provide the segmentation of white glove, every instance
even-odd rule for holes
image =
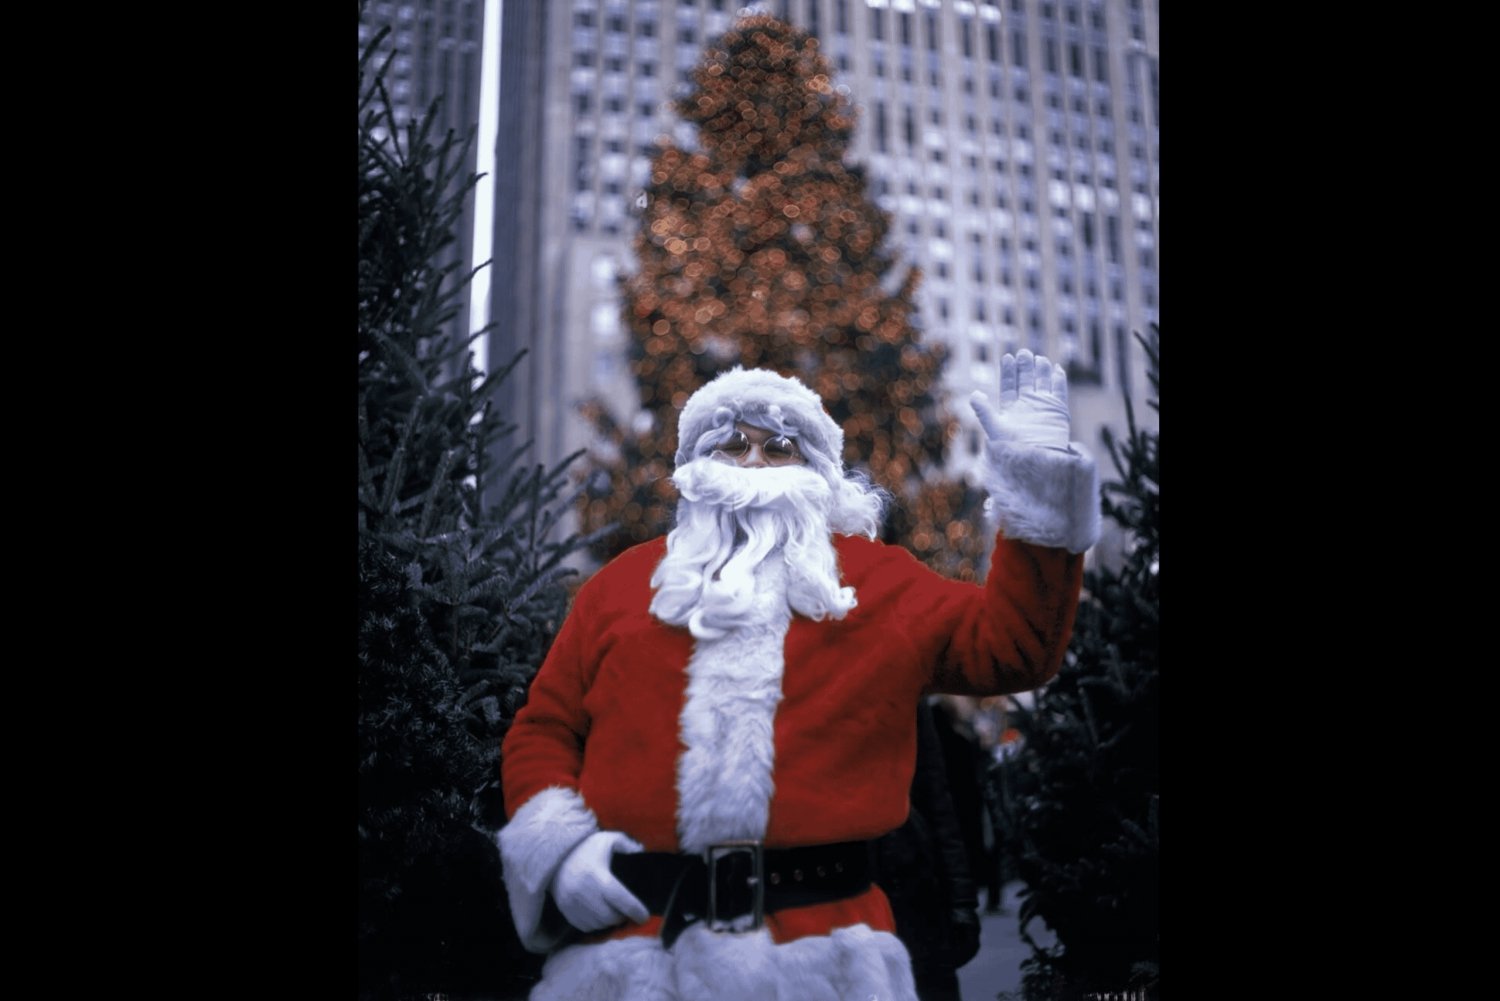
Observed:
[[[591,835],[578,844],[562,863],[552,881],[551,891],[559,909],[571,925],[583,932],[592,932],[618,924],[626,920],[642,923],[650,916],[647,909],[610,871],[610,859],[616,851],[630,853],[643,851],[642,845],[620,832],[600,831]]]
[[[1061,366],[1055,366],[1044,356],[1033,356],[1031,351],[1023,349],[1016,355],[1005,354],[1001,361],[1001,381],[999,409],[993,407],[984,393],[976,390],[969,401],[992,446],[997,448],[1014,445],[1069,451],[1069,412],[1066,374]]]

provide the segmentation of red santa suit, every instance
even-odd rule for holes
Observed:
[[[857,605],[840,619],[814,621],[786,607],[783,561],[769,560],[756,570],[757,615],[722,638],[701,639],[652,615],[650,577],[667,550],[662,538],[631,548],[585,582],[503,746],[503,781],[510,821],[499,837],[513,915],[524,944],[537,951],[552,951],[568,932],[546,906],[549,884],[568,852],[595,831],[622,831],[651,851],[701,853],[712,843],[751,837],[772,850],[876,838],[904,822],[915,758],[917,700],[926,692],[991,695],[1034,689],[1057,672],[1068,642],[1081,583],[1082,555],[1097,533],[1097,488],[1086,456],[1026,454],[995,490],[1001,528],[984,586],[944,579],[902,548],[842,534],[833,539],[842,583],[854,589]],[[761,930],[722,933],[698,922],[666,949],[659,915],[572,941],[552,955],[532,999],[830,999],[916,1001],[909,965],[882,890],[873,886],[853,897],[767,913]],[[836,444],[820,405],[816,414],[789,412],[811,444]],[[681,421],[686,449],[693,415],[691,402]],[[737,387],[708,393],[712,404]]]

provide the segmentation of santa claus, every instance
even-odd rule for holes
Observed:
[[[510,821],[498,838],[514,922],[527,948],[552,953],[531,999],[915,1001],[912,975],[886,897],[867,875],[867,842],[904,822],[914,764],[917,701],[927,692],[992,695],[1035,688],[1057,672],[1071,632],[1085,551],[1099,535],[1098,487],[1094,463],[1069,439],[1066,377],[1060,367],[1024,351],[1004,358],[998,407],[976,392],[972,403],[989,440],[987,485],[998,537],[984,586],[943,579],[901,548],[875,542],[886,495],[842,467],[843,435],[816,395],[797,380],[759,369],[727,371],[694,394],[681,412],[674,482],[681,497],[671,534],[626,551],[585,582],[503,746],[503,784]]]

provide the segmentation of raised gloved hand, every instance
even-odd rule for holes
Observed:
[[[1047,448],[1062,451],[1069,451],[1069,412],[1066,374],[1061,366],[1055,366],[1044,356],[1034,356],[1029,350],[1023,349],[1016,355],[1005,354],[1001,361],[1000,399],[997,410],[982,391],[971,394],[971,405],[992,446],[997,448],[1012,445]]]
[[[611,873],[610,860],[615,852],[633,853],[643,851],[642,845],[620,832],[600,831],[591,835],[578,844],[561,864],[553,879],[551,891],[558,908],[571,925],[583,932],[597,931],[626,921],[643,922],[650,916],[647,908]]]

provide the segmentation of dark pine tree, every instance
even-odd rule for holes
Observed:
[[[917,269],[900,274],[885,242],[890,220],[869,198],[863,169],[844,163],[855,122],[849,100],[838,89],[816,39],[768,15],[747,16],[709,46],[677,111],[699,129],[697,151],[667,145],[654,157],[636,249],[640,269],[623,281],[624,317],[631,335],[630,362],[651,427],[642,434],[594,403],[587,409],[609,451],[590,479],[581,519],[588,529],[621,526],[594,550],[601,559],[670,529],[674,495],[671,480],[677,411],[696,388],[736,363],[798,376],[821,396],[846,434],[845,465],[864,468],[898,499],[883,533],[949,576],[973,579],[987,541],[971,525],[980,495],[941,473],[946,444],[957,424],[941,410],[937,396],[944,352],[921,342],[913,322]]]
[[[1014,716],[1024,741],[1020,752],[995,769],[1010,861],[1024,884],[1020,929],[1034,952],[1022,966],[1026,1001],[1079,1001],[1088,995],[1132,990],[1154,999],[1159,993],[1158,844],[1159,433],[1139,428],[1127,397],[1127,437],[1106,440],[1119,479],[1104,485],[1103,512],[1123,528],[1129,541],[1121,566],[1090,570],[1065,666],[1038,696],[1031,711]],[[1147,353],[1153,409],[1159,409],[1159,331],[1154,327],[1150,339],[1139,338]],[[1056,933],[1056,944],[1042,948],[1026,933],[1028,923],[1039,918]]]
[[[564,495],[567,460],[550,470],[521,461],[525,449],[491,450],[514,433],[486,404],[516,363],[480,379],[467,339],[452,337],[445,326],[458,312],[470,276],[440,263],[476,177],[464,175],[466,140],[430,135],[436,104],[418,122],[396,123],[373,57],[384,32],[361,53],[359,118],[358,545],[359,583],[359,993],[362,998],[394,999],[430,992],[497,996],[518,994],[538,966],[520,947],[506,907],[494,837],[504,820],[498,780],[500,743],[567,609],[561,560],[583,543],[576,535],[554,538],[557,518],[575,502]],[[486,469],[485,455],[507,455]]]

